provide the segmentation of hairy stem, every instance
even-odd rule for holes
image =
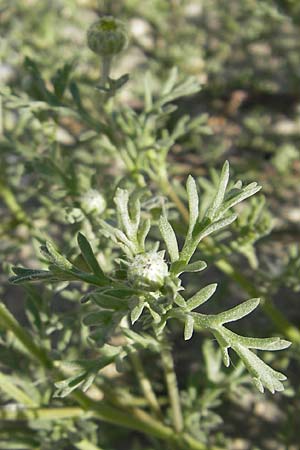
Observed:
[[[36,406],[36,402],[29,396],[10,379],[12,378],[2,373],[0,373],[0,388],[3,392],[7,394],[8,397],[12,398],[20,404],[25,405],[30,407],[34,407]],[[1,411],[0,413],[0,418],[1,416]]]
[[[183,218],[186,223],[189,223],[189,212],[180,198],[177,194],[172,185],[168,179],[164,179],[160,182],[160,186],[164,193],[166,195],[171,199],[176,206]]]
[[[150,381],[145,372],[140,358],[137,352],[130,353],[130,358],[136,374],[138,380],[142,391],[152,411],[157,418],[162,419],[162,415],[159,403]]]
[[[111,64],[112,60],[111,57],[104,57],[103,55],[101,62],[101,81],[103,85],[104,86],[105,86],[109,79],[110,72],[111,68]]]
[[[11,331],[17,338],[21,343],[25,349],[41,363],[45,368],[49,369],[53,369],[53,364],[51,360],[48,356],[44,349],[43,349],[34,343],[31,336],[29,334],[17,321],[3,303],[0,303],[0,328],[6,329]]]
[[[72,418],[85,416],[86,412],[82,408],[78,407],[70,407],[48,408],[30,407],[32,408],[17,408],[19,407],[14,408],[2,407],[0,410],[0,420],[11,421],[25,421],[34,420],[47,421],[51,420],[68,419]]]
[[[183,429],[183,420],[179,394],[176,375],[175,371],[174,362],[171,351],[166,347],[162,349],[161,355],[162,363],[165,376],[170,403],[172,412],[172,416],[174,428],[177,433],[180,433]]]
[[[118,405],[117,399],[113,400],[117,407],[109,405],[106,401],[96,402],[80,391],[72,392],[73,399],[77,401],[82,408],[62,408],[58,411],[53,408],[22,408],[22,411],[15,410],[18,420],[29,420],[38,417],[47,417],[48,421],[52,413],[54,415],[53,420],[57,419],[57,412],[61,416],[88,414],[107,422],[141,432],[171,443],[175,447],[179,444],[182,450],[208,450],[206,446],[199,443],[190,436],[186,435],[183,436],[175,434],[173,429],[164,425],[161,421],[154,419],[144,411],[138,408],[125,408],[124,405]],[[29,353],[32,356],[39,361],[44,368],[52,370],[53,376],[60,379],[63,375],[55,368],[53,363],[43,348],[34,343],[30,335],[16,320],[3,304],[0,304],[0,328],[11,331],[18,340]],[[2,409],[0,412],[0,419],[5,420],[14,420],[13,411]],[[175,387],[177,390],[176,381],[175,377]]]

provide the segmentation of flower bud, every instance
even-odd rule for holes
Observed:
[[[65,214],[64,218],[66,222],[72,224],[81,222],[84,218],[84,215],[80,208],[71,208],[69,207],[64,210]]]
[[[135,287],[149,290],[154,291],[160,288],[164,285],[164,281],[168,274],[168,267],[160,253],[152,252],[148,252],[146,253],[138,254],[133,260],[130,266],[129,266],[127,275],[130,282]]]
[[[81,206],[84,211],[89,214],[91,213],[95,213],[102,214],[106,207],[106,202],[104,198],[98,191],[94,189],[90,189],[81,196],[80,200]]]
[[[111,57],[119,53],[127,46],[128,42],[128,34],[124,23],[121,21],[111,16],[104,16],[96,22],[90,26],[87,32],[87,42],[90,49],[94,52],[104,57]]]

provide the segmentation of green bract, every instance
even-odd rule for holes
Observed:
[[[97,54],[106,57],[111,57],[121,52],[128,44],[128,35],[125,24],[121,21],[111,16],[104,16],[94,23],[90,27],[87,32],[87,42],[90,49]]]

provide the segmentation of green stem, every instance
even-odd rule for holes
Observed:
[[[24,348],[39,361],[45,368],[49,369],[53,369],[53,364],[51,360],[47,355],[44,349],[38,346],[33,342],[32,338],[26,330],[18,323],[14,317],[6,307],[3,303],[0,303],[0,327],[11,331],[23,345]]]
[[[4,132],[4,118],[3,101],[3,97],[4,96],[0,95],[0,137],[2,137]]]
[[[109,78],[111,67],[112,58],[110,57],[102,57],[101,64],[101,83],[102,83],[104,87],[109,80]]]
[[[137,408],[128,408],[124,410],[124,406],[113,407],[104,401],[96,402],[80,391],[72,392],[72,396],[82,407],[78,409],[61,408],[59,412],[62,415],[69,416],[71,411],[74,414],[84,414],[88,413],[104,421],[120,426],[139,431],[171,443],[175,446],[183,439],[186,445],[181,449],[185,450],[187,445],[190,450],[204,450],[207,448],[196,441],[192,441],[188,445],[186,443],[192,439],[191,437],[182,437],[175,434],[173,429],[166,426],[160,421],[154,419],[144,411]],[[33,357],[37,359],[46,369],[52,369],[53,374],[58,378],[62,376],[58,369],[55,369],[54,365],[44,350],[33,342],[31,336],[19,324],[3,304],[0,304],[0,327],[11,331]],[[45,409],[33,408],[28,410],[29,417],[35,418],[37,413],[45,415],[53,413],[53,408]],[[25,415],[25,410],[18,413],[23,414],[22,419],[28,420]],[[5,413],[8,421],[10,412],[6,411]]]
[[[177,194],[169,180],[167,178],[162,180],[161,179],[160,186],[162,190],[173,202],[174,203],[181,214],[183,218],[186,223],[189,223],[189,212],[182,201]]]
[[[0,389],[11,398],[12,398],[20,404],[25,405],[30,407],[34,407],[36,406],[36,402],[30,397],[21,389],[13,383],[12,378],[2,373],[0,373]]]
[[[44,421],[64,419],[86,416],[86,412],[82,408],[78,407],[49,408],[16,408],[14,409],[3,407],[0,410],[0,420],[9,421],[24,421],[37,420]]]
[[[7,207],[11,212],[17,221],[18,223],[22,223],[28,226],[28,228],[32,228],[30,222],[27,217],[26,213],[23,210],[18,203],[14,194],[12,190],[11,190],[5,185],[0,180],[0,195],[5,203]]]
[[[75,447],[79,449],[80,450],[104,450],[98,446],[95,445],[89,441],[85,439],[83,439],[83,440],[77,443],[74,443]]]
[[[130,358],[136,374],[138,380],[142,391],[152,411],[157,418],[162,419],[162,415],[159,403],[151,384],[151,383],[145,372],[140,358],[137,352],[132,352],[134,353],[130,353]]]
[[[266,298],[265,294],[261,292],[255,287],[251,281],[247,279],[244,275],[233,267],[227,260],[220,258],[215,264],[222,272],[229,276],[239,284],[247,294],[253,297],[258,297],[263,299],[262,308],[265,313],[271,320],[278,330],[286,337],[294,343],[300,344],[300,331],[295,326],[290,323],[272,302],[271,298]],[[178,209],[186,223],[189,223],[189,212],[181,200],[176,193],[172,185],[169,181],[164,180],[161,185],[166,195],[168,195]],[[209,238],[205,240],[208,242]]]
[[[171,351],[166,347],[162,349],[161,355],[162,363],[166,381],[167,387],[170,403],[174,428],[177,433],[180,433],[183,429],[183,420],[179,394],[176,375],[175,371],[174,362]]]

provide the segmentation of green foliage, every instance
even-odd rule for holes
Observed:
[[[216,0],[210,2],[176,1],[78,2],[55,0],[49,9],[45,2],[18,0],[1,4],[0,93],[0,144],[1,250],[3,266],[0,313],[0,449],[16,448],[107,450],[129,448],[212,450],[234,447],[234,438],[241,427],[248,446],[268,446],[265,422],[256,416],[264,389],[278,395],[263,397],[276,417],[276,445],[290,446],[297,443],[296,417],[298,388],[293,371],[298,361],[300,335],[297,326],[297,300],[289,291],[299,292],[299,246],[286,244],[296,235],[299,117],[298,105],[299,58],[297,2]],[[86,30],[97,18],[95,11],[101,16],[113,15],[129,29],[130,40],[127,50],[111,58],[107,53],[92,54],[86,44]],[[127,44],[127,36],[122,34],[117,50]]]
[[[83,325],[96,327],[90,337],[100,346],[104,345],[115,331],[122,318],[130,313],[132,324],[142,319],[143,310],[147,308],[153,320],[153,331],[160,336],[168,319],[177,318],[185,323],[184,336],[186,341],[192,337],[194,329],[211,331],[221,347],[224,363],[228,367],[230,363],[228,349],[233,349],[242,360],[253,377],[254,383],[262,393],[265,386],[272,392],[284,390],[281,381],[287,379],[284,375],[270,368],[250,350],[280,350],[288,347],[290,342],[276,338],[249,338],[236,334],[224,327],[224,324],[238,320],[250,314],[259,304],[259,299],[252,299],[224,312],[214,315],[205,315],[192,311],[206,302],[215,292],[217,284],[212,284],[203,288],[186,301],[180,293],[183,289],[179,274],[183,274],[202,239],[230,224],[237,219],[237,215],[232,213],[230,209],[259,191],[260,187],[255,182],[243,187],[238,181],[231,190],[227,191],[229,176],[229,166],[226,161],[221,172],[217,190],[203,218],[199,219],[197,186],[191,175],[187,182],[190,216],[188,232],[181,251],[179,251],[175,232],[165,216],[160,217],[159,228],[171,260],[170,271],[161,287],[154,285],[151,292],[130,289],[130,285],[139,286],[139,280],[145,278],[143,266],[133,273],[137,280],[132,280],[131,268],[133,256],[145,252],[145,239],[150,227],[149,220],[146,226],[141,221],[141,206],[137,197],[130,198],[127,190],[117,189],[115,200],[119,229],[102,221],[102,227],[105,233],[128,257],[128,278],[124,280],[109,278],[102,271],[87,240],[82,234],[78,234],[78,243],[83,256],[94,275],[99,281],[89,284],[109,285],[109,288],[93,291],[85,297],[85,301],[92,301],[102,308],[91,313],[83,319]],[[51,244],[41,247],[42,252],[51,263],[52,274],[59,272],[73,274],[80,280],[89,282],[89,274],[81,275],[71,263],[57,252]],[[92,381],[89,370],[69,380],[76,388],[88,377],[83,389],[87,389]],[[38,278],[38,271],[26,276],[26,269],[14,269],[19,273],[11,282],[18,283]],[[154,262],[150,257],[146,262],[154,273]],[[64,396],[68,392],[64,383],[61,387]],[[41,271],[40,281],[45,277],[45,273]],[[149,319],[145,325],[149,329]],[[201,261],[200,269],[204,268]]]

